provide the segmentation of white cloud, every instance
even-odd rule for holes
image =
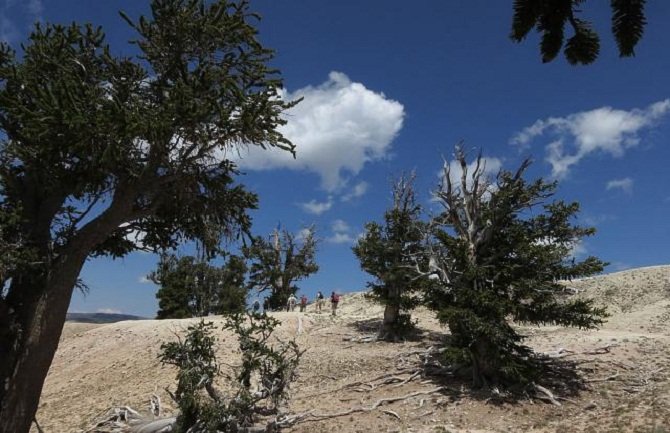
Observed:
[[[494,178],[498,173],[502,167],[502,160],[495,157],[486,157],[482,156],[480,168],[483,170],[483,177],[489,179]],[[460,190],[461,178],[463,171],[459,162],[455,160],[448,161],[450,177],[453,189]],[[466,167],[467,172],[466,183],[468,187],[472,187],[472,174],[476,166],[476,161],[469,163]],[[438,172],[438,177],[443,181],[445,173],[444,168]],[[431,202],[439,201],[436,194],[433,194],[431,198]],[[496,186],[492,184],[489,187],[489,192]]]
[[[338,219],[332,223],[332,230],[335,232],[348,232],[350,231],[350,227],[344,220]]]
[[[565,117],[553,117],[538,121],[514,135],[509,142],[523,147],[527,146],[538,137],[545,135],[551,135],[557,138],[546,146],[547,154],[546,160],[552,165],[552,175],[557,178],[565,177],[573,166],[590,154],[599,152],[609,154],[615,157],[622,157],[627,150],[638,145],[641,141],[640,132],[651,127],[659,120],[670,112],[670,99],[665,99],[642,109],[633,109],[628,111],[607,107],[571,114]]]
[[[138,282],[144,284],[152,284],[153,282],[144,275],[143,275],[138,278]]]
[[[107,308],[101,308],[96,310],[96,313],[111,314],[122,314],[122,311],[117,309]]]
[[[349,233],[334,233],[333,235],[327,238],[327,241],[331,243],[338,244],[345,244],[349,243],[350,244],[352,243],[357,239],[354,237]]]
[[[299,204],[303,211],[316,215],[320,215],[329,210],[330,210],[333,204],[333,200],[330,196],[325,202],[318,202],[314,199],[308,202],[302,203]]]
[[[304,241],[309,235],[312,231],[312,229],[308,228],[301,228],[296,235],[296,240],[300,241]]]
[[[383,94],[368,89],[361,83],[353,82],[343,73],[331,72],[327,81],[316,87],[310,86],[291,92],[285,92],[282,96],[286,101],[304,97],[303,101],[290,110],[286,118],[288,123],[280,128],[281,132],[296,145],[296,159],[287,152],[276,149],[264,150],[252,145],[248,150],[241,150],[237,162],[242,168],[254,170],[285,168],[310,171],[318,174],[321,178],[321,186],[328,191],[334,191],[344,186],[348,178],[359,173],[367,162],[383,159],[390,151],[391,143],[403,126],[404,108],[399,102],[389,99]]]
[[[494,157],[482,157],[480,169],[481,168],[485,177],[490,178],[495,177],[502,167],[502,160]],[[460,185],[461,177],[463,173],[462,167],[458,161],[454,160],[449,162],[450,178],[453,184]],[[466,166],[467,174],[466,182],[468,186],[471,186],[472,180],[472,175],[476,166],[476,160]],[[440,172],[440,178],[444,175],[443,171]]]
[[[366,194],[369,188],[369,184],[365,181],[361,181],[354,186],[350,191],[342,196],[341,200],[345,202],[351,201],[352,199],[359,198]]]
[[[331,243],[338,244],[343,244],[347,243],[352,244],[356,240],[356,236],[352,235],[352,231],[350,225],[346,221],[339,219],[332,222],[331,227],[333,234],[325,240]]]
[[[584,257],[588,254],[588,251],[583,241],[579,240],[572,244],[569,254],[573,257],[578,259]]]
[[[627,194],[631,194],[632,192],[634,181],[629,177],[621,179],[614,179],[607,182],[606,186],[606,190],[620,189]]]

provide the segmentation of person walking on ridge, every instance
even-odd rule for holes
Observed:
[[[336,317],[336,313],[339,301],[340,301],[340,297],[334,290],[331,295],[331,299],[332,315]]]

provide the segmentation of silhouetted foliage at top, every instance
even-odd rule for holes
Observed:
[[[514,14],[512,26],[511,38],[518,43],[524,40],[531,30],[536,29],[541,35],[540,50],[543,62],[551,62],[565,46],[564,55],[570,64],[589,64],[596,60],[600,52],[600,40],[598,34],[594,31],[590,22],[580,17],[578,8],[587,0],[514,0]],[[635,47],[642,37],[647,21],[645,15],[645,0],[611,0],[612,18],[611,29],[617,44],[620,56],[625,57],[633,56]],[[572,30],[570,36],[566,35],[566,26]]]

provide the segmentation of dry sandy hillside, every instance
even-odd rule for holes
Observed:
[[[336,413],[355,407],[370,407],[379,399],[430,391],[442,386],[442,391],[415,396],[381,405],[374,410],[299,424],[287,430],[293,432],[654,432],[670,432],[670,265],[626,271],[569,283],[582,296],[593,297],[610,307],[611,316],[605,326],[597,331],[582,331],[555,327],[523,328],[535,350],[562,356],[559,360],[573,363],[584,384],[582,391],[557,386],[551,389],[562,405],[552,405],[534,395],[511,401],[491,391],[472,391],[466,382],[449,377],[429,378],[411,374],[419,362],[419,354],[438,343],[444,331],[426,310],[415,313],[424,334],[419,339],[402,343],[356,342],[357,337],[372,335],[381,314],[380,307],[370,304],[359,294],[344,296],[339,317],[315,313],[311,305],[307,313],[273,313],[283,323],[277,333],[283,339],[295,337],[306,351],[288,411],[295,413],[312,410],[316,413]],[[100,325],[68,323],[46,383],[37,417],[46,433],[84,432],[111,406],[129,405],[148,414],[149,395],[157,390],[167,412],[173,411],[164,387],[174,388],[174,371],[158,364],[157,356],[161,342],[173,339],[195,320],[146,320]],[[219,353],[224,363],[235,364],[238,355],[230,335],[220,331]],[[216,317],[212,321],[220,325],[223,319]]]

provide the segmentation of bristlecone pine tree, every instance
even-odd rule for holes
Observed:
[[[319,267],[315,260],[317,244],[314,228],[310,227],[304,230],[299,238],[286,230],[277,230],[267,239],[260,237],[255,237],[250,246],[243,248],[244,255],[251,263],[249,269],[248,284],[249,290],[267,291],[271,292],[268,298],[269,306],[273,309],[280,309],[285,306],[291,294],[295,294],[299,288],[294,283],[318,271]]]
[[[161,286],[155,296],[159,299],[159,309],[156,319],[177,318],[202,317],[212,314],[221,314],[239,312],[243,311],[246,306],[247,290],[245,284],[246,265],[242,257],[231,255],[223,266],[218,267],[192,256],[187,256],[179,258],[173,255],[163,255],[157,269],[149,275],[149,279]]]
[[[559,54],[565,43],[564,54],[570,64],[590,64],[598,57],[600,49],[599,35],[593,30],[590,22],[578,17],[579,9],[586,0],[514,0],[514,12],[511,37],[515,42],[521,42],[534,28],[542,34],[540,49],[543,62],[550,62]],[[611,0],[612,18],[611,29],[616,41],[620,56],[625,57],[633,56],[635,47],[642,37],[646,23],[644,11],[646,0]],[[565,28],[568,24],[572,29],[572,35],[565,41]]]
[[[44,380],[58,345],[70,300],[82,266],[90,256],[122,256],[136,249],[159,250],[172,248],[182,241],[200,239],[209,254],[215,252],[224,238],[235,237],[251,228],[247,210],[256,207],[257,197],[235,183],[236,167],[226,156],[239,144],[294,149],[276,128],[285,123],[282,113],[293,105],[280,99],[282,82],[278,72],[268,65],[274,54],[258,41],[254,17],[245,0],[151,0],[150,16],[134,21],[122,15],[135,31],[134,56],[117,56],[118,48],[108,48],[102,30],[93,26],[38,24],[18,55],[5,42],[0,45],[0,247],[11,246],[12,256],[1,261],[0,302],[0,432],[27,433],[37,408]],[[129,234],[144,233],[141,245],[128,238]]]
[[[442,183],[435,193],[444,210],[432,223],[435,243],[427,252],[439,270],[426,295],[429,307],[436,310],[440,321],[448,325],[452,335],[447,355],[453,362],[471,366],[474,386],[517,383],[533,380],[538,373],[531,349],[523,344],[524,337],[511,324],[546,324],[592,328],[602,323],[606,310],[594,306],[590,300],[562,299],[559,278],[588,276],[602,271],[604,263],[593,256],[577,262],[570,254],[581,238],[594,234],[594,229],[573,225],[571,221],[579,210],[578,204],[552,199],[558,184],[540,179],[528,183],[523,176],[530,163],[525,160],[516,172],[500,171],[493,184],[486,176],[485,165],[481,155],[468,166],[464,151],[457,146],[453,165],[445,162]]]
[[[409,311],[417,305],[418,299],[414,294],[420,289],[423,280],[412,274],[410,268],[414,267],[423,247],[422,243],[426,230],[426,224],[420,220],[422,211],[421,207],[416,201],[413,183],[416,175],[412,173],[408,175],[401,175],[392,186],[393,204],[384,214],[384,223],[370,222],[366,224],[364,234],[352,249],[359,260],[362,269],[376,278],[375,282],[369,282],[370,296],[375,300],[385,306],[383,321],[379,334],[379,338],[390,340],[397,340],[407,331],[411,330],[411,318]]]

